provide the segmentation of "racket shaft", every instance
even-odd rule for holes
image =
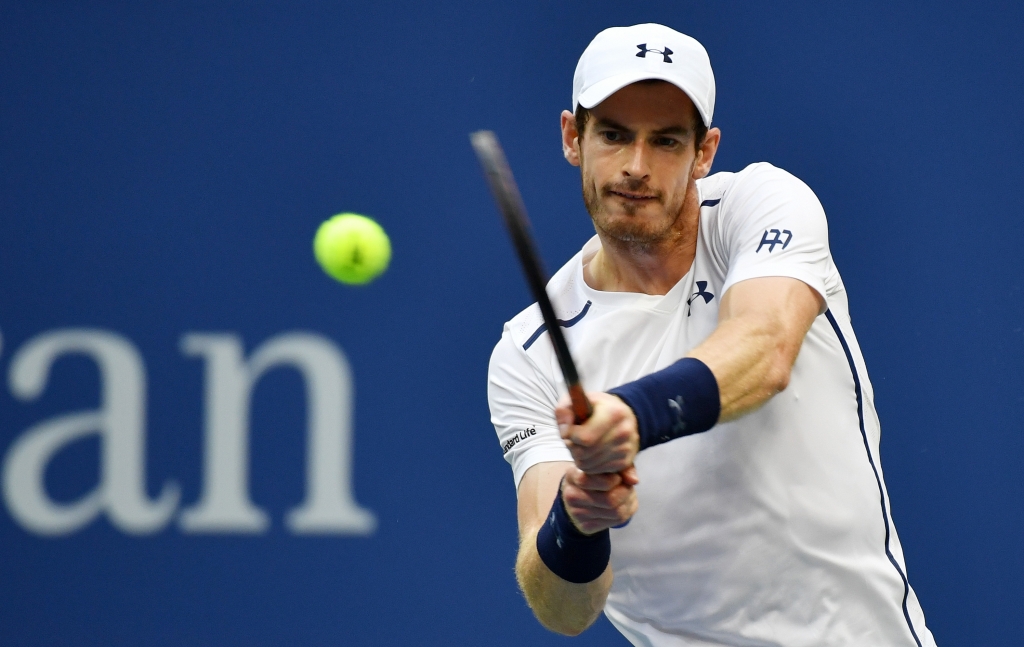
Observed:
[[[574,424],[579,425],[584,423],[591,417],[593,410],[591,403],[585,394],[582,385],[577,381],[574,385],[569,385],[568,390],[571,401],[571,405],[574,415]]]
[[[517,186],[497,137],[491,131],[478,131],[471,134],[470,138],[510,235],[531,291],[539,307],[570,395],[576,424],[583,424],[592,414],[592,406],[585,394],[579,379],[577,370],[546,290],[547,279],[530,230],[528,217]]]

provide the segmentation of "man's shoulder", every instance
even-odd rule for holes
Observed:
[[[730,194],[740,191],[756,190],[760,186],[774,183],[806,185],[797,177],[785,170],[766,162],[755,162],[736,172],[719,172],[708,176],[697,181],[703,206],[713,206],[718,204]]]
[[[727,229],[742,227],[776,211],[784,205],[797,205],[802,212],[804,206],[820,204],[816,196],[807,184],[789,172],[766,162],[757,162],[735,173],[728,172],[718,173],[704,179],[700,189],[702,216],[708,224]]]
[[[554,274],[547,284],[547,290],[557,317],[563,325],[567,324],[570,326],[588,310],[590,305],[578,284],[580,277],[582,251],[574,256]],[[513,343],[527,351],[533,346],[533,342],[542,335],[546,328],[538,303],[533,303],[516,315],[506,323],[505,327]]]

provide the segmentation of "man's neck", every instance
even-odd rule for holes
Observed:
[[[595,290],[614,292],[634,292],[655,295],[664,295],[675,286],[689,270],[695,257],[699,218],[699,208],[696,191],[689,191],[683,210],[676,226],[665,239],[652,244],[644,245],[616,240],[598,231],[602,246],[590,261],[583,268],[585,283]]]

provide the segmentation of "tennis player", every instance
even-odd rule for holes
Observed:
[[[528,602],[542,625],[571,636],[585,630],[602,611],[635,646],[934,646],[912,587],[889,507],[878,453],[880,429],[865,364],[851,325],[844,286],[830,254],[825,213],[813,192],[801,180],[765,162],[709,176],[721,135],[711,126],[716,86],[707,53],[696,40],[658,24],[607,29],[596,36],[580,58],[573,82],[573,111],[560,115],[564,156],[581,170],[583,196],[597,233],[550,281],[548,289],[594,406],[593,418],[575,426],[556,358],[535,304],[508,322],[490,360],[488,394],[493,425],[516,482],[521,543],[515,572]]]

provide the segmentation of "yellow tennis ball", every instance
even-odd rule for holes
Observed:
[[[391,260],[391,247],[389,237],[380,225],[368,217],[352,213],[341,213],[323,222],[316,231],[313,243],[314,256],[321,267],[328,275],[345,284],[366,284],[384,272]]]

